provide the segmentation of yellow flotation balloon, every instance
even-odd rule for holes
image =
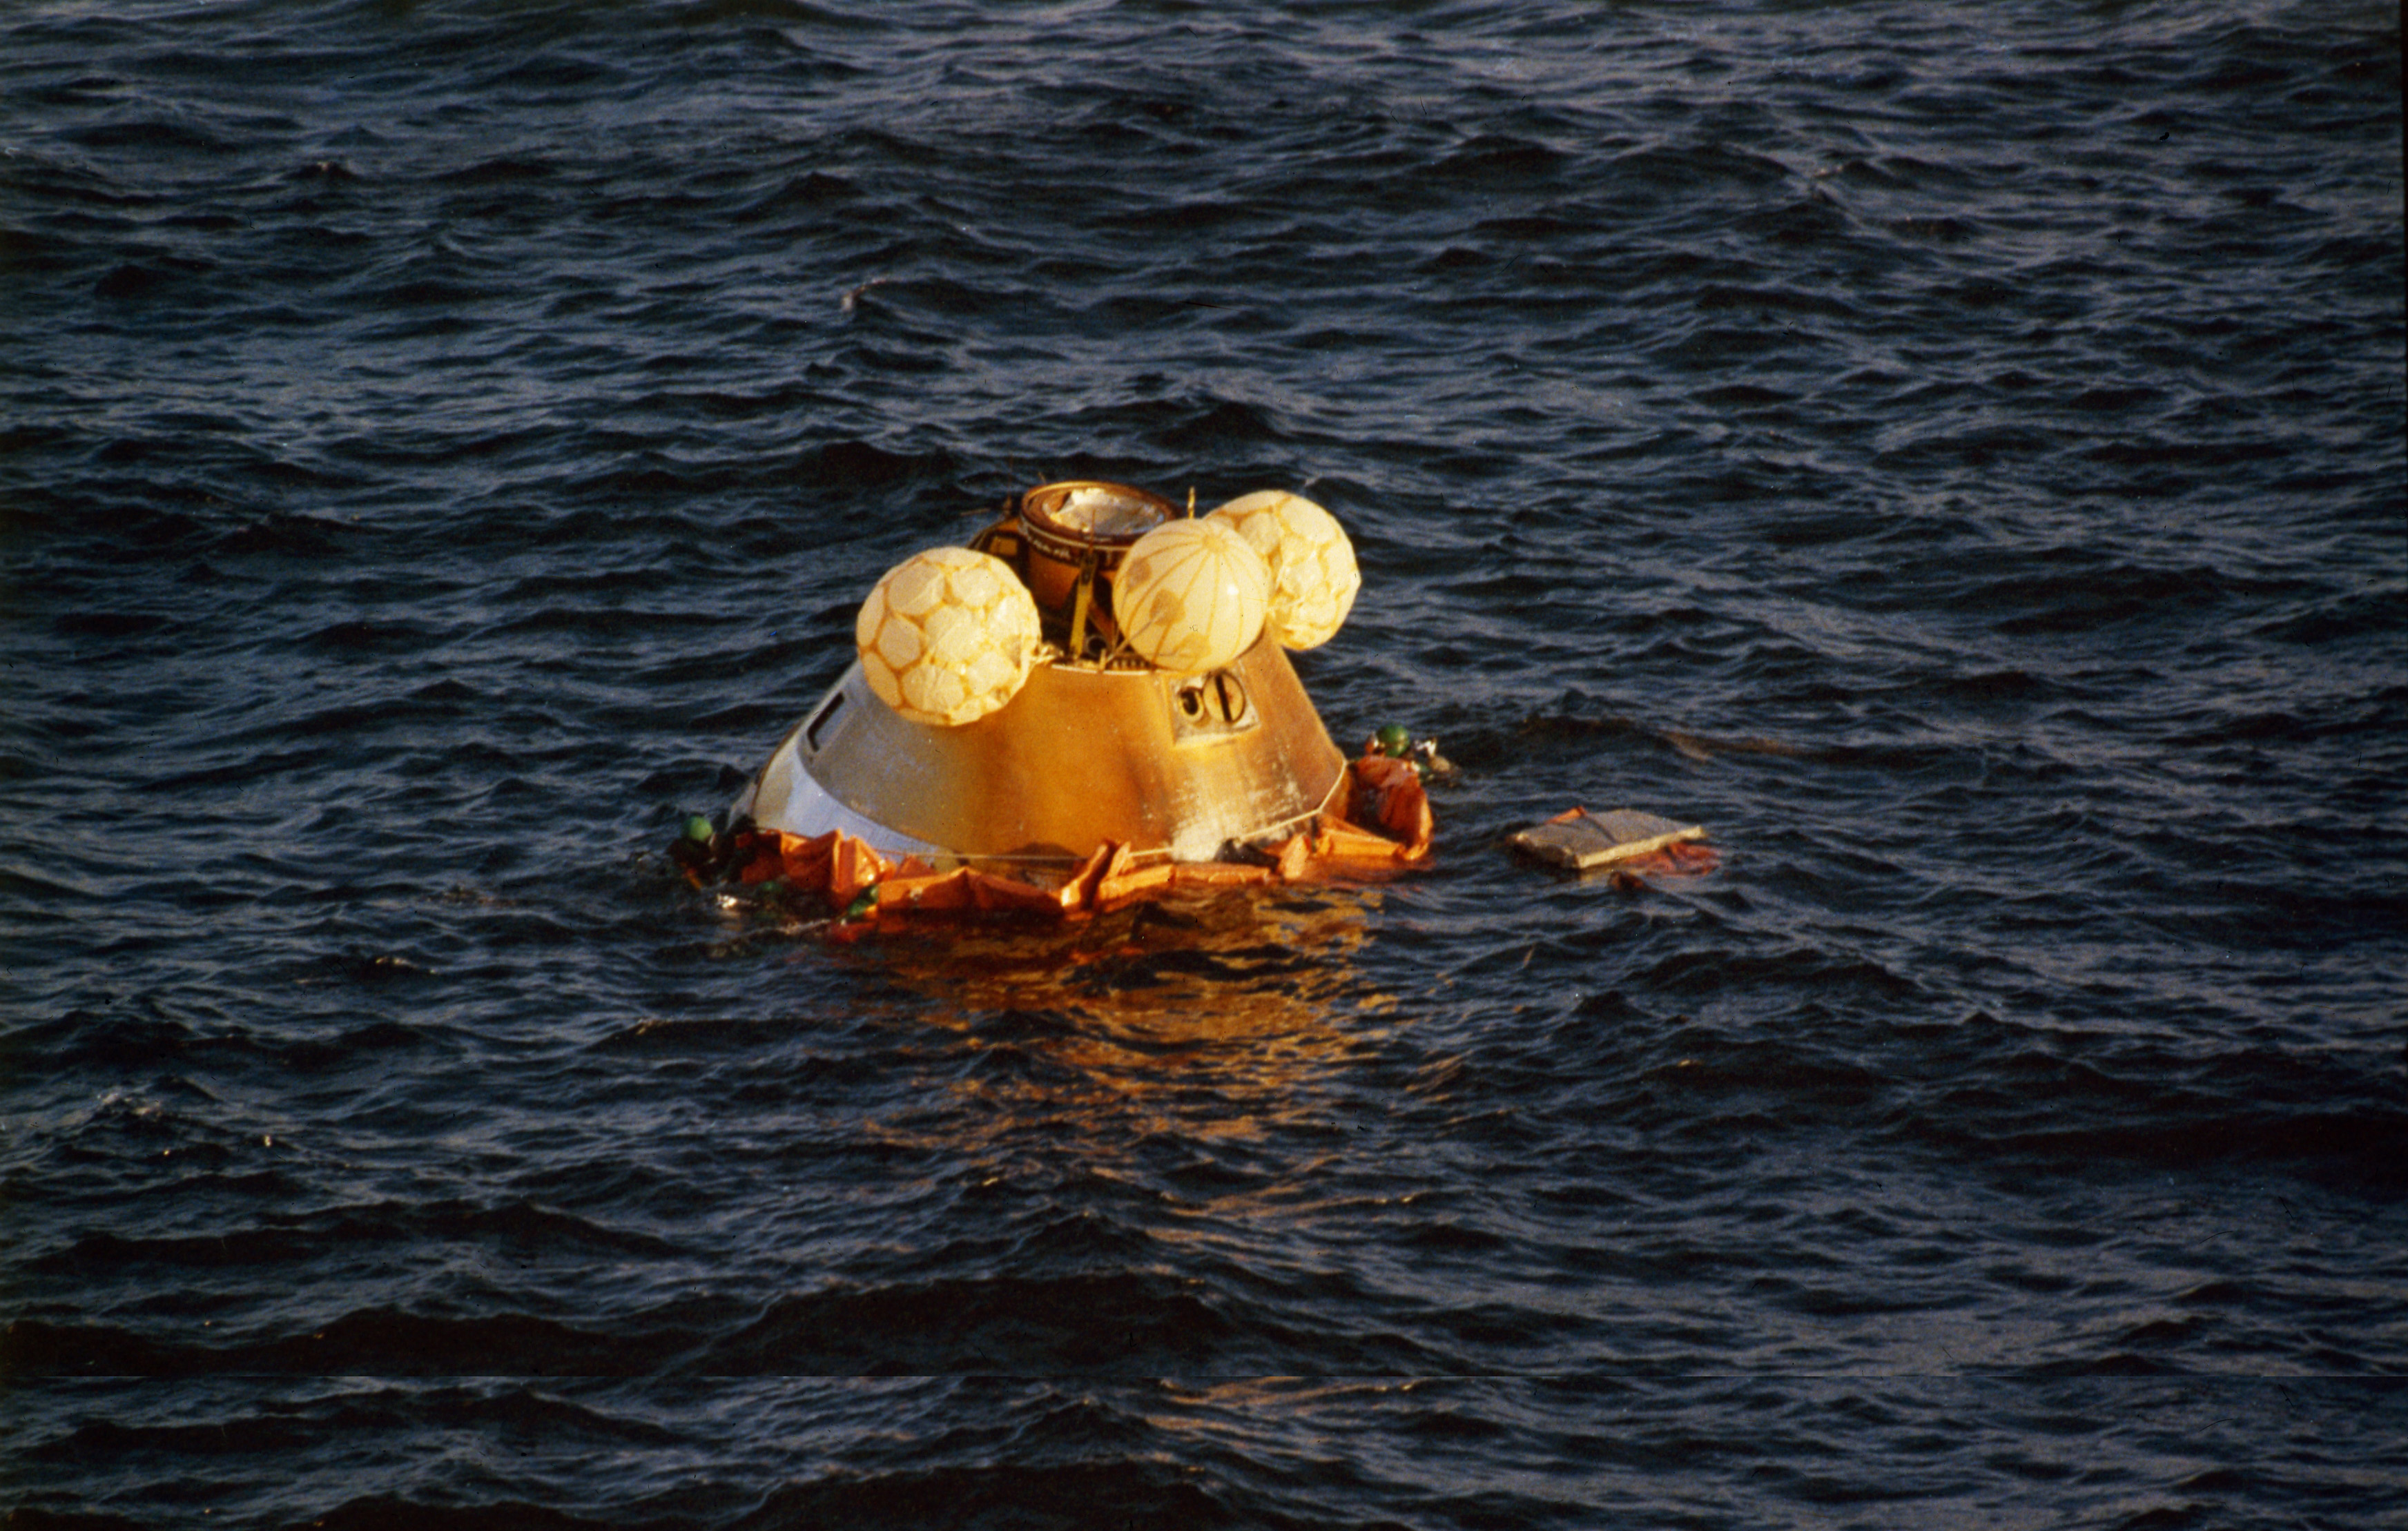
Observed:
[[[1293,651],[1312,649],[1333,637],[1347,617],[1360,587],[1360,574],[1351,543],[1336,518],[1317,504],[1284,491],[1268,490],[1247,494],[1215,509],[1210,519],[1226,522],[1242,535],[1263,559],[1272,578],[1267,622],[1274,639]]]
[[[1113,608],[1118,625],[1130,646],[1155,666],[1177,673],[1195,673],[1224,666],[1250,648],[1263,630],[1269,594],[1269,572],[1251,544],[1231,525],[1209,519],[1183,519],[1164,522],[1137,540],[1125,555],[1113,585]]]
[[[973,722],[1008,704],[1025,681],[1040,639],[1036,602],[1010,566],[992,555],[960,548],[941,548],[916,554],[888,572],[867,596],[856,620],[856,645],[866,679],[882,701],[907,719],[954,727]]]

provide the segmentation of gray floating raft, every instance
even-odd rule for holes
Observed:
[[[1576,808],[1542,823],[1512,834],[1508,840],[1514,849],[1551,865],[1585,871],[1637,858],[1677,843],[1705,839],[1707,832],[1700,826],[1631,809],[1619,808],[1593,814],[1584,808]]]

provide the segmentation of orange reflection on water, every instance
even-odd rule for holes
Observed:
[[[944,1111],[941,1134],[970,1153],[1025,1152],[1037,1144],[1077,1145],[1091,1171],[1148,1140],[1243,1139],[1316,1111],[1319,1079],[1379,1037],[1393,998],[1367,981],[1356,962],[1378,889],[1317,889],[1297,895],[1227,894],[1144,904],[1064,929],[950,931],[850,950],[845,961],[875,965],[880,977],[926,998],[925,1020],[959,1039],[952,1095],[980,1109]]]

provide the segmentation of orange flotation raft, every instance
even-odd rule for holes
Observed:
[[[810,837],[757,825],[737,827],[710,859],[681,856],[689,879],[699,888],[716,880],[750,889],[774,889],[787,901],[816,905],[845,926],[867,929],[970,916],[1012,916],[1061,920],[1112,910],[1140,900],[1171,894],[1310,883],[1380,881],[1426,866],[1430,857],[1434,820],[1419,773],[1410,762],[1372,753],[1347,765],[1343,805],[1240,860],[1179,861],[1140,854],[1125,843],[1108,842],[1058,874],[1039,866],[984,866],[968,861],[944,868],[919,855],[890,858],[855,836],[834,828]]]

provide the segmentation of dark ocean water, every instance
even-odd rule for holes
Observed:
[[[27,4],[0,27],[0,1504],[9,1526],[2154,1527],[2408,1524],[2408,547],[2399,16],[2389,5],[968,4]],[[838,945],[687,890],[660,854],[685,812],[714,810],[845,662],[856,603],[889,565],[968,536],[1010,491],[1079,474],[1202,497],[1297,488],[1351,528],[1367,579],[1348,630],[1298,665],[1341,742],[1399,721],[1452,755],[1436,869],[1393,887],[1163,906],[1070,929]],[[1516,864],[1499,837],[1576,803],[1703,822],[1721,870],[1630,892]]]

